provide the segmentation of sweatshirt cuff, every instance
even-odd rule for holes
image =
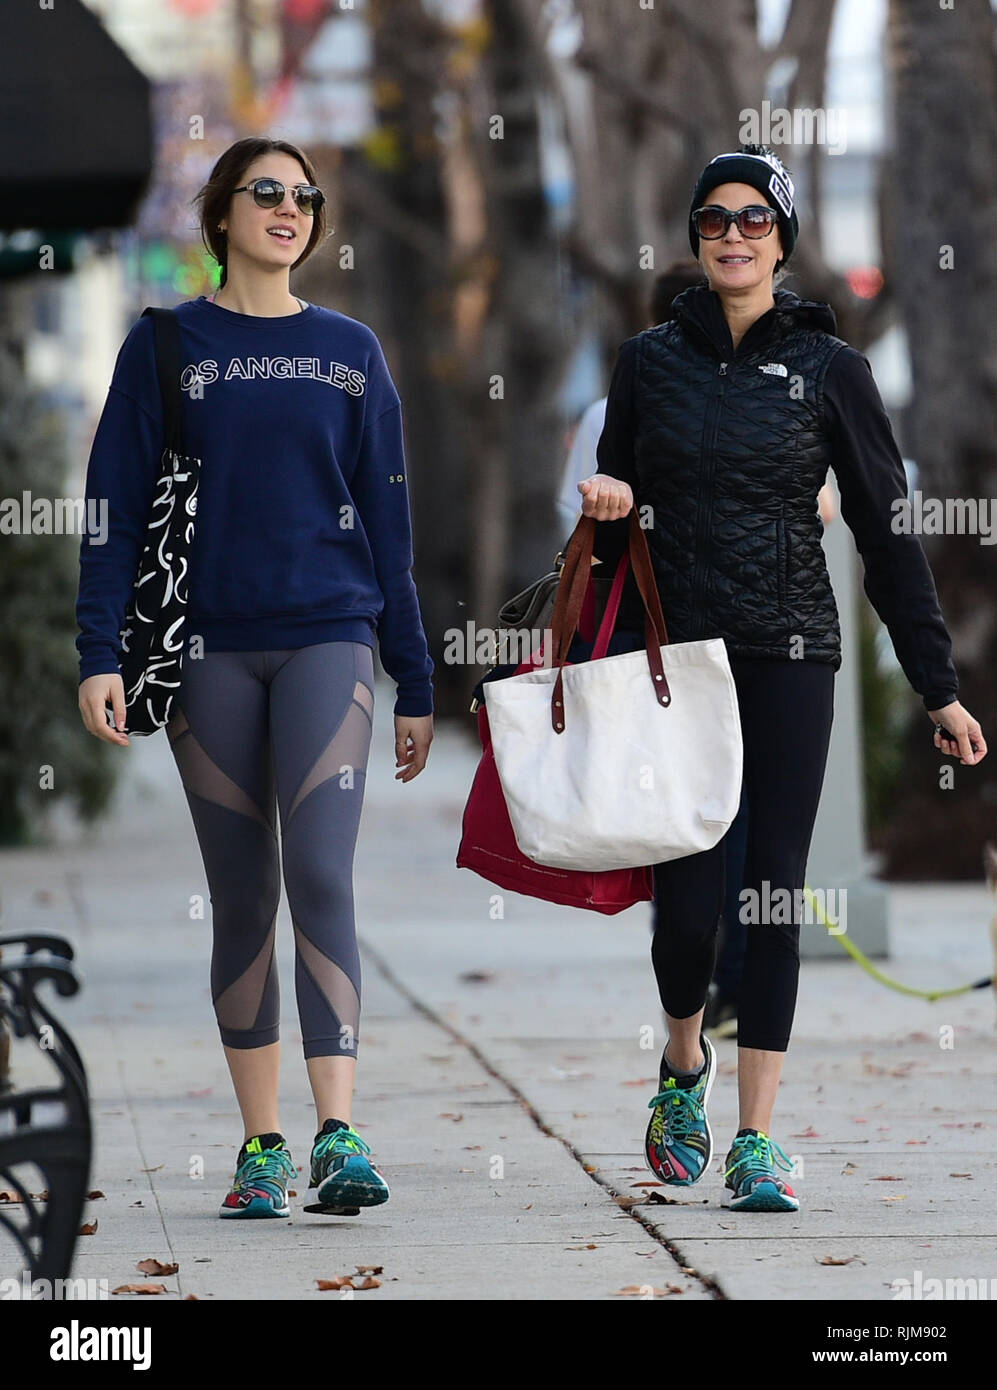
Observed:
[[[433,714],[433,693],[430,681],[398,689],[393,711],[394,715],[406,717],[421,717]]]
[[[120,674],[120,667],[116,656],[107,649],[81,658],[80,667],[79,683],[95,675],[110,674]]]

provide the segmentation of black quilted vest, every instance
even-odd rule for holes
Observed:
[[[786,291],[775,290],[776,308],[752,325],[734,353],[718,297],[704,287],[694,287],[675,300],[675,319],[639,334],[634,387],[636,503],[642,517],[671,642],[724,637],[729,655],[787,657],[841,664],[839,618],[824,559],[816,500],[833,457],[823,413],[823,384],[828,363],[844,343],[832,334],[836,322],[828,305],[806,302]]]

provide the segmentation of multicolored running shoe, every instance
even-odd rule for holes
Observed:
[[[766,1133],[759,1131],[751,1131],[734,1139],[724,1162],[725,1186],[735,1194],[729,1204],[731,1209],[761,1211],[799,1211],[799,1201],[792,1189],[778,1174],[778,1169],[788,1172],[793,1171],[793,1164],[779,1145],[774,1143]]]
[[[340,1125],[336,1128],[327,1120],[328,1128],[316,1136],[311,1155],[309,1193],[316,1199],[303,1210],[338,1215],[357,1215],[361,1208],[382,1204],[390,1197],[388,1186],[378,1170],[368,1159],[371,1149],[353,1128]]]
[[[717,1071],[716,1053],[709,1039],[701,1033],[701,1046],[706,1061],[702,1076],[692,1088],[682,1088],[668,1072],[663,1057],[659,1077],[659,1091],[648,1104],[653,1111],[645,1136],[645,1157],[650,1170],[667,1185],[691,1185],[699,1180],[709,1163],[713,1153],[713,1141],[706,1113],[706,1106]]]
[[[263,1218],[288,1217],[290,1213],[287,1188],[289,1178],[297,1176],[297,1170],[282,1139],[278,1143],[272,1134],[252,1137],[240,1151],[232,1187],[219,1208],[219,1215],[224,1218]]]

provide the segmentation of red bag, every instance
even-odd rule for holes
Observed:
[[[651,866],[595,872],[565,870],[538,864],[524,856],[517,845],[493,754],[486,705],[483,701],[477,709],[478,729],[483,751],[463,814],[462,836],[456,859],[457,866],[470,869],[501,888],[562,905],[584,908],[613,915],[640,902],[653,900],[653,874]],[[592,651],[592,660],[602,657],[615,622],[627,570],[628,554],[623,552],[607,603],[601,642]],[[579,628],[590,641],[594,604],[594,592],[590,576]],[[544,662],[543,644],[532,660],[519,664],[516,675]]]

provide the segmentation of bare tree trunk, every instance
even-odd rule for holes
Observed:
[[[997,160],[994,125],[997,91],[993,14],[987,0],[963,0],[951,10],[890,0],[889,47],[895,90],[894,151],[891,163],[898,298],[910,346],[913,379],[912,446],[923,497],[975,501],[997,498],[997,345],[992,322],[997,288]],[[939,757],[928,755],[930,725],[918,714],[910,730],[908,751],[913,780],[887,836],[887,874],[920,878],[926,863],[936,875],[979,878],[982,846],[997,814],[997,778],[992,755],[977,769],[955,764],[955,788],[942,794],[939,789]],[[993,742],[997,722],[997,572],[993,549],[978,535],[923,536],[952,638],[962,701]]]
[[[467,606],[469,541],[473,534],[468,498],[468,470],[474,463],[459,386],[450,237],[437,99],[446,88],[449,36],[417,0],[374,0],[370,7],[373,42],[372,72],[378,120],[373,159],[364,151],[343,162],[339,178],[345,201],[370,231],[364,231],[360,280],[367,309],[363,316],[380,334],[402,401],[415,556],[414,569],[428,642],[436,664],[434,679],[437,712],[442,716],[466,709],[467,672],[442,660],[445,630],[463,624]]]

